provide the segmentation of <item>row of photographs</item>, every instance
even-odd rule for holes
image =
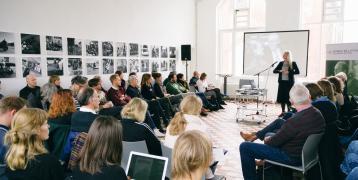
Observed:
[[[78,75],[85,75],[84,70],[86,71],[86,75],[96,75],[100,74],[100,66],[102,65],[101,69],[103,74],[112,74],[118,70],[122,71],[123,73],[132,72],[153,72],[176,71],[176,60],[174,59],[153,60],[145,59],[117,59],[103,58],[100,64],[100,59],[96,58],[87,58],[83,60],[82,58],[68,58],[67,65],[64,65],[64,59],[56,57],[48,57],[46,60],[47,74],[48,76],[55,75],[64,75],[64,70],[67,70],[67,75],[71,76]],[[41,57],[23,57],[21,67],[22,71],[22,76],[24,77],[31,73],[39,77],[44,76],[43,70],[43,66],[42,62]],[[0,57],[0,78],[16,78],[16,57]],[[67,69],[63,68],[67,66]]]
[[[102,41],[102,56],[110,57],[114,56],[121,57],[140,57],[155,58],[177,58],[177,52],[176,47],[172,47],[152,45],[150,46],[145,44],[141,45],[137,43],[114,42],[110,41]],[[72,56],[80,56],[84,55],[89,56],[99,56],[99,48],[100,42],[95,40],[84,40],[76,38],[67,38],[67,55]],[[21,33],[21,50],[22,54],[41,54],[40,35],[32,34],[27,34]],[[0,54],[15,54],[15,48],[16,44],[15,39],[15,33],[7,32],[0,32]],[[64,55],[63,38],[58,36],[46,36],[46,49],[47,55]],[[86,54],[82,53],[83,49],[82,46],[84,41]]]

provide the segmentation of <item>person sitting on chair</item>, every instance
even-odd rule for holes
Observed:
[[[121,78],[116,74],[110,76],[110,80],[112,84],[112,87],[108,90],[107,95],[107,99],[111,101],[116,106],[123,106],[127,104],[130,100],[131,99],[130,97],[125,95],[125,91],[124,87],[121,86]]]
[[[31,74],[29,75],[27,75],[26,78],[27,86],[20,90],[19,95],[22,98],[28,101],[29,105],[34,108],[38,108],[42,109],[43,108],[41,100],[41,91],[39,86],[37,86],[37,79],[35,75]]]
[[[215,96],[219,104],[220,103],[222,105],[226,105],[226,104],[223,100],[222,95],[220,91],[220,89],[214,87],[209,85],[206,80],[207,76],[207,74],[206,73],[202,73],[200,76],[200,78],[197,82],[198,91],[201,92],[205,93],[206,92],[215,94]]]

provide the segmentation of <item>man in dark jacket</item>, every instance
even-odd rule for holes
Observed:
[[[27,86],[20,90],[19,95],[22,98],[28,101],[29,106],[34,108],[38,108],[42,109],[41,96],[41,89],[38,85],[37,87],[37,79],[35,75],[31,74],[29,75],[27,75],[26,78]]]

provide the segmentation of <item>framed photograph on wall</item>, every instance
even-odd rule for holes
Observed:
[[[141,57],[149,57],[149,46],[147,45],[141,45]]]
[[[105,56],[113,56],[113,50],[114,50],[113,46],[113,42],[105,41],[103,42],[102,43],[102,55]]]
[[[170,59],[169,62],[169,70],[170,72],[175,71],[176,71],[176,60],[174,59]]]
[[[151,46],[150,47],[151,52],[149,53],[151,53],[151,57],[154,58],[159,58],[159,46],[153,46],[155,45]]]
[[[82,54],[82,40],[74,38],[67,38],[67,42],[68,54],[69,55],[81,56]]]
[[[136,43],[129,43],[129,55],[133,57],[137,57],[139,54],[139,45]]]
[[[47,60],[47,72],[48,76],[55,75],[61,75],[62,77],[63,73],[63,58],[53,57],[48,57]]]
[[[130,59],[129,62],[129,73],[134,72],[140,72],[140,68],[139,61],[138,59]]]
[[[176,53],[177,55],[176,48],[176,47],[169,47],[169,58],[176,58]]]
[[[0,32],[0,54],[14,54],[15,52],[15,35],[14,33],[6,32]]]
[[[117,41],[116,46],[117,57],[126,57],[127,55],[127,44],[123,42],[118,42]]]
[[[127,73],[127,60],[125,59],[118,59],[116,60],[117,62],[117,67],[116,71],[121,71],[123,73]]]
[[[82,60],[81,58],[68,58],[68,69],[69,73],[68,73],[70,76],[83,75]]]
[[[98,75],[99,73],[99,59],[87,59],[85,60],[86,64],[87,75]]]
[[[86,55],[89,56],[98,56],[99,54],[99,52],[98,41],[88,40],[86,42]]]
[[[149,72],[149,67],[150,69],[149,64],[149,59],[142,59],[141,62],[141,72]]]
[[[22,32],[21,37],[21,42],[22,54],[41,54],[40,37],[40,35],[30,34],[23,34]]]
[[[161,46],[161,58],[168,58],[168,48],[164,46]]]
[[[0,56],[0,78],[16,78],[16,61],[15,57],[6,57]]]
[[[25,77],[30,74],[34,74],[35,76],[39,77],[43,76],[42,75],[41,58],[42,57],[23,57],[22,60],[22,67],[23,77]]]
[[[62,37],[54,36],[46,36],[46,51],[48,55],[62,55],[63,53]]]
[[[168,71],[168,61],[166,60],[161,60],[161,71]]]
[[[102,59],[103,65],[103,74],[113,74],[114,72],[114,60],[112,59]]]

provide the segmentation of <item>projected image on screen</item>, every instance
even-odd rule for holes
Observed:
[[[272,64],[276,62],[283,61],[282,55],[285,50],[290,50],[292,54],[292,58],[297,64],[300,71],[300,76],[306,76],[307,68],[308,47],[309,35],[309,30],[303,30],[301,31],[287,31],[265,32],[250,32],[244,33],[244,67],[243,67],[245,75],[253,75],[268,67]],[[273,68],[278,64],[277,62]]]

